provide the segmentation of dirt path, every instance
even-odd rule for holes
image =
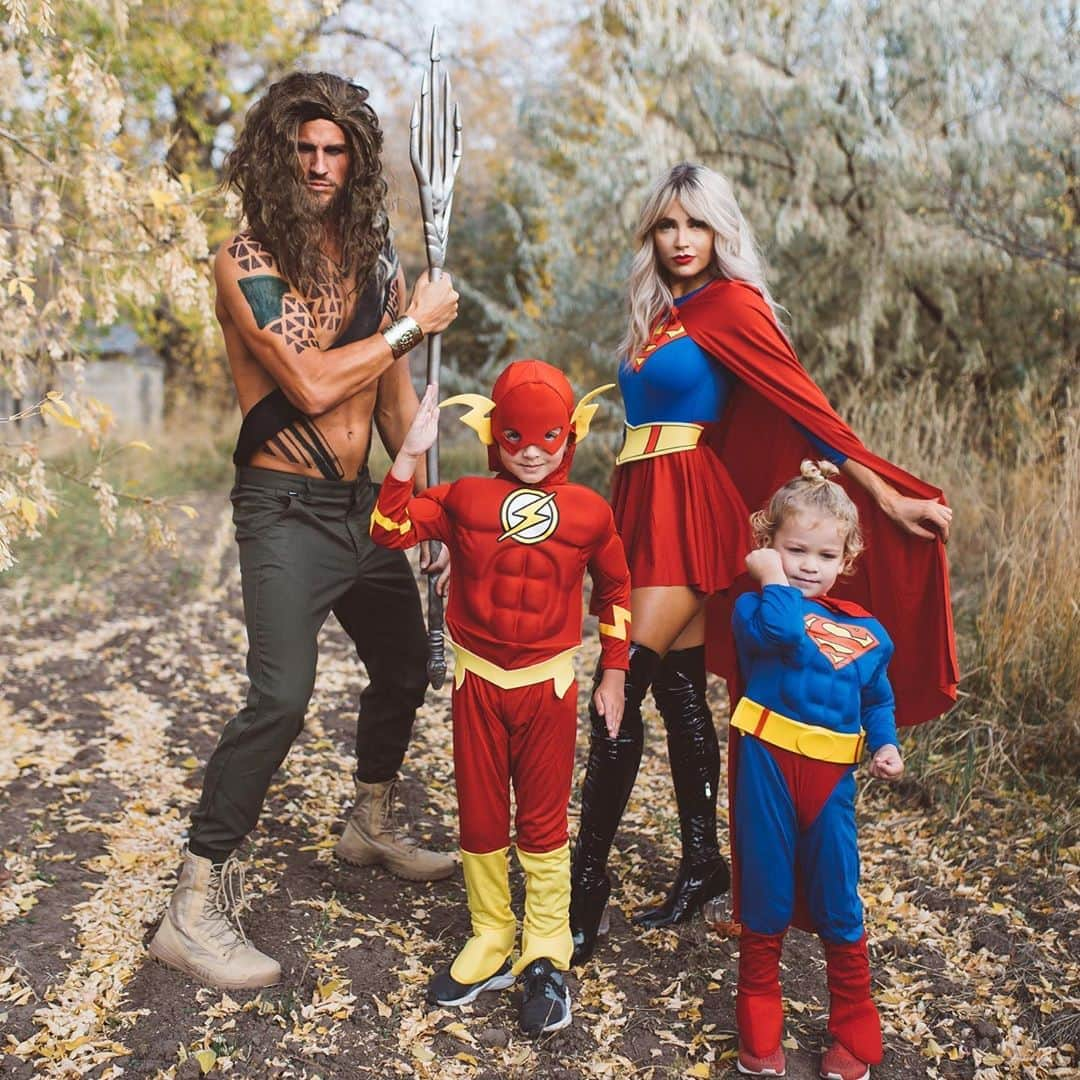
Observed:
[[[611,938],[590,966],[570,978],[575,1023],[537,1046],[516,1035],[514,993],[484,995],[471,1009],[426,1011],[422,993],[432,966],[448,959],[467,933],[461,878],[432,885],[401,883],[376,870],[340,867],[330,851],[351,795],[352,714],[362,675],[337,625],[324,630],[319,678],[306,729],[284,765],[249,849],[250,937],[282,961],[284,981],[267,992],[224,995],[146,961],[145,946],[171,887],[182,837],[217,730],[240,702],[244,635],[231,530],[220,497],[213,497],[184,534],[184,556],[138,560],[108,581],[37,596],[8,588],[0,605],[0,790],[0,1076],[197,1077],[204,1070],[241,1077],[732,1077],[734,946],[698,921],[677,930],[637,934],[623,917],[669,884],[677,857],[677,825],[660,723],[649,713],[646,758],[612,865],[619,879]],[[984,796],[968,806],[960,826],[943,809],[923,807],[912,784],[902,792],[863,791],[864,894],[888,1052],[878,1078],[1075,1076],[1078,1038],[1077,849],[1057,850],[1050,804]],[[404,797],[420,837],[447,850],[456,844],[447,693],[429,694],[405,768]],[[820,952],[813,939],[795,932],[784,951],[789,1077],[816,1077],[826,998]]]

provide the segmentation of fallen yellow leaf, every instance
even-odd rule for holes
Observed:
[[[325,1000],[334,994],[344,986],[348,985],[348,980],[341,978],[332,978],[316,984],[316,996],[322,1000]]]
[[[945,1051],[933,1037],[927,1039],[921,1051],[923,1055],[929,1057],[940,1058],[945,1055]]]
[[[204,1049],[197,1052],[192,1055],[198,1063],[201,1071],[204,1075],[212,1069],[217,1059],[216,1053],[210,1049]]]

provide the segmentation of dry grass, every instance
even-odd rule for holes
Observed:
[[[920,777],[933,788],[945,790],[959,812],[976,785],[995,787],[1005,777],[1046,789],[1080,773],[1080,572],[1076,546],[1080,536],[1080,409],[1054,410],[1019,394],[999,399],[989,408],[966,386],[943,395],[927,380],[911,384],[905,391],[852,393],[840,408],[870,447],[944,488],[957,514],[949,552],[962,679],[960,703],[947,719],[918,734],[911,747]]]

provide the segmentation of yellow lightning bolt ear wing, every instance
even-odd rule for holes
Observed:
[[[494,441],[491,428],[490,414],[496,404],[490,399],[480,394],[464,393],[450,397],[439,404],[439,409],[451,405],[464,405],[469,407],[469,411],[459,417],[461,421],[475,430],[481,442],[485,445],[491,446]]]
[[[591,422],[599,406],[592,401],[601,394],[613,388],[616,384],[612,383],[603,385],[591,391],[580,400],[574,410],[571,420],[571,427],[575,434],[576,442],[580,443],[588,433]]]

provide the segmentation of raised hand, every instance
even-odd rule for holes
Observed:
[[[416,458],[423,456],[435,440],[438,432],[439,412],[437,400],[437,387],[429,384],[420,402],[412,423],[403,440],[399,453],[404,453]]]
[[[423,458],[428,448],[434,443],[438,429],[439,412],[437,402],[437,386],[429,384],[425,391],[411,425],[405,435],[391,468],[391,475],[398,480],[407,481],[413,478],[418,462]]]
[[[747,555],[745,560],[748,572],[759,585],[775,584],[787,585],[788,580],[784,572],[779,553],[773,548],[758,548]]]

